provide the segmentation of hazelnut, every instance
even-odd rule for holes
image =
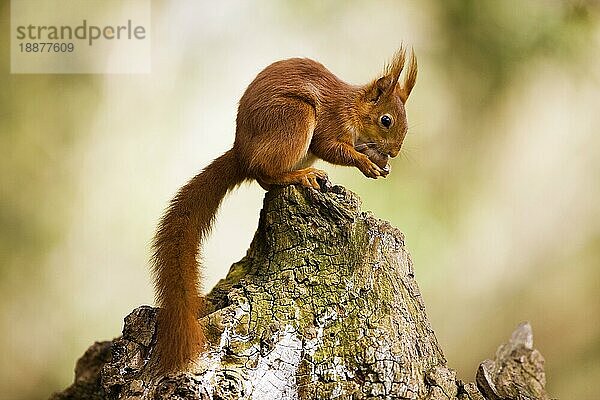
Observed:
[[[383,154],[373,148],[366,148],[364,153],[370,160],[378,166],[384,171],[386,175],[389,173],[390,169],[388,162],[389,160],[389,156]]]

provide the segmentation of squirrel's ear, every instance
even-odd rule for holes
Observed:
[[[411,49],[411,57],[405,77],[402,85],[398,84],[399,88],[399,93],[400,97],[405,104],[416,82],[417,74],[417,62],[416,57],[413,51]]]
[[[368,100],[374,102],[378,102],[384,93],[387,93],[391,87],[393,87],[391,79],[387,76],[383,76],[370,84],[367,88],[366,92],[366,96]]]
[[[405,65],[406,57],[405,49],[402,46],[394,56],[391,63],[387,65],[383,76],[370,84],[367,88],[366,95],[369,101],[377,102],[382,98],[396,90],[404,104],[406,102],[416,82],[417,74],[417,60],[413,50],[411,50],[410,62],[402,84],[397,83]]]
[[[395,54],[390,63],[386,65],[383,76],[369,85],[367,89],[367,96],[370,101],[376,102],[394,92],[405,63],[405,51],[402,46]]]

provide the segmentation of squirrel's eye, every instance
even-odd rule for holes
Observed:
[[[389,128],[392,124],[392,117],[388,114],[384,114],[384,115],[380,117],[380,121],[383,126],[387,128]]]

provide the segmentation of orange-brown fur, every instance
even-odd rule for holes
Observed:
[[[197,261],[200,245],[209,232],[220,203],[229,190],[246,180],[255,180],[266,189],[274,185],[298,184],[319,189],[319,179],[326,179],[326,173],[311,167],[316,157],[337,165],[355,166],[367,177],[376,178],[387,174],[381,167],[381,160],[398,155],[407,130],[404,105],[416,81],[417,65],[412,53],[403,84],[397,83],[405,64],[405,53],[401,48],[379,78],[366,85],[356,86],[344,83],[317,61],[296,58],[275,62],[260,72],[244,93],[239,103],[235,141],[232,149],[214,161],[178,191],[161,220],[154,239],[153,268],[159,312],[157,341],[154,358],[157,371],[164,373],[186,369],[206,346],[204,334],[197,319],[201,309],[201,274]],[[394,124],[385,128],[382,118],[386,113]]]

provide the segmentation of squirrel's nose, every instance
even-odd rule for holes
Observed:
[[[390,149],[387,154],[390,158],[395,158],[398,154],[400,150],[400,148],[395,149],[394,147],[394,149]]]

